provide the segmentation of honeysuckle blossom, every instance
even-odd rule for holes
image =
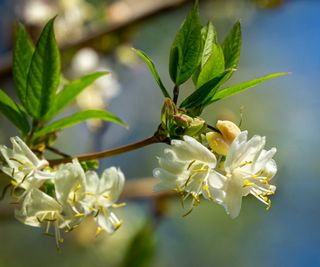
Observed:
[[[83,169],[77,159],[73,159],[72,163],[62,164],[59,166],[56,172],[54,181],[55,189],[55,194],[58,201],[63,205],[64,209],[65,220],[68,224],[69,231],[76,226],[82,221],[86,214],[85,214],[82,206],[79,202],[80,198],[84,198],[85,182],[86,178],[85,173]]]
[[[98,232],[104,230],[111,234],[120,227],[122,223],[112,211],[112,209],[123,205],[119,204],[115,204],[118,200],[121,193],[123,191],[125,179],[124,175],[121,170],[114,167],[110,167],[104,171],[100,179],[97,173],[93,171],[89,171],[85,173],[85,180],[82,187],[78,190],[74,192],[74,197],[76,198],[74,206],[83,213],[83,217],[90,214],[94,215],[98,225]],[[80,204],[81,208],[78,207]]]
[[[50,165],[46,160],[40,160],[22,140],[18,137],[11,137],[10,140],[12,144],[12,150],[3,145],[0,146],[0,154],[3,159],[1,164],[0,162],[0,169],[14,180],[12,184],[16,187],[20,187],[28,191],[34,188],[39,188],[44,181],[45,180],[54,178],[54,174],[44,169]]]
[[[109,168],[104,171],[100,180],[97,173],[93,171],[84,172],[77,159],[76,159],[71,163],[60,165],[57,171],[56,178],[54,181],[56,194],[58,200],[64,207],[64,211],[68,220],[69,225],[74,226],[78,224],[85,217],[91,214],[93,214],[99,226],[98,231],[104,230],[111,234],[120,227],[121,222],[110,209],[119,205],[114,204],[118,199],[124,187],[125,178],[122,172],[118,169],[114,167]]]
[[[263,149],[267,140],[263,137],[256,135],[247,141],[247,131],[244,131],[234,140],[230,147],[224,163],[224,169],[222,172],[212,171],[208,178],[208,183],[210,194],[215,201],[224,206],[227,213],[233,218],[238,217],[241,207],[242,197],[251,194],[270,208],[271,203],[269,196],[274,194],[276,187],[269,184],[270,179],[277,173],[277,167],[275,162],[272,158],[276,152],[276,148],[273,148],[268,151]]]
[[[35,227],[45,227],[45,233],[49,234],[50,227],[53,226],[54,228],[54,233],[56,240],[57,247],[63,241],[61,237],[59,228],[65,227],[65,220],[62,214],[63,208],[61,204],[57,202],[54,198],[41,191],[38,189],[32,189],[26,196],[23,201],[21,208],[15,210],[15,217],[20,221],[25,224]]]
[[[208,184],[207,180],[212,169],[216,167],[217,161],[215,155],[195,139],[189,136],[184,136],[182,140],[171,140],[171,147],[164,150],[164,156],[159,158],[158,158],[160,167],[154,170],[153,175],[161,180],[155,187],[156,191],[172,189],[181,194],[184,201],[190,194],[193,198],[192,204],[200,202],[199,197],[203,193],[206,197],[210,198],[210,194],[208,190]]]

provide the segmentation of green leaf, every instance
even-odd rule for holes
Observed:
[[[208,58],[206,62],[203,66],[200,72],[197,82],[197,88],[200,88],[202,85],[216,77],[217,77],[223,73],[225,69],[225,65],[224,56],[222,49],[218,43],[214,43],[211,48],[212,50],[210,57]]]
[[[267,75],[257,79],[248,81],[240,84],[223,89],[219,91],[211,98],[210,103],[212,103],[222,99],[244,91],[257,85],[268,80],[288,74],[287,72],[279,72],[281,73],[276,73]]]
[[[212,52],[212,47],[214,43],[217,43],[217,39],[216,37],[217,35],[214,26],[209,20],[208,24],[201,29],[201,33],[203,45],[203,49],[202,54],[201,61],[195,72],[193,73],[192,78],[193,81],[195,85],[197,85],[198,77],[203,66],[206,63]]]
[[[241,26],[240,22],[239,21],[235,23],[235,24],[227,36],[222,45],[223,53],[224,51],[225,63],[225,69],[236,69],[238,65],[240,58],[240,52],[242,43]]]
[[[205,65],[212,53],[212,48],[213,44],[217,44],[217,34],[212,22],[209,21],[207,25],[208,26],[203,27],[201,33],[202,31],[202,37],[204,42],[204,46],[202,54],[201,63],[201,68]]]
[[[24,134],[28,133],[29,129],[29,124],[27,120],[19,109],[15,102],[2,90],[0,90],[0,112],[4,115]]]
[[[34,118],[42,118],[48,111],[53,101],[54,95],[60,81],[60,56],[58,47],[55,39],[53,25],[54,27],[54,17],[46,25],[43,30],[36,46],[36,48],[32,58],[28,74],[28,78],[26,96],[26,111]]]
[[[85,110],[87,111],[82,111],[54,122],[42,128],[38,131],[35,133],[34,137],[37,138],[47,134],[50,133],[62,130],[62,129],[70,127],[74,125],[82,122],[89,119],[98,119],[106,121],[110,121],[121,125],[126,126],[126,125],[123,121],[113,114],[107,111],[103,110]]]
[[[27,76],[33,53],[34,47],[23,25],[18,23],[15,30],[15,43],[13,51],[13,78],[16,92],[20,100],[23,105],[25,104],[26,91],[27,81]]]
[[[148,267],[153,266],[152,262],[155,252],[155,235],[154,231],[155,231],[154,227],[151,221],[146,221],[142,228],[135,234],[130,242],[126,252],[124,256],[124,261],[121,267]]]
[[[200,114],[195,114],[202,111],[204,107],[208,104],[215,94],[217,90],[222,83],[224,81],[225,77],[229,75],[230,71],[225,71],[224,73],[219,76],[214,78],[211,80],[207,82],[189,96],[181,103],[180,107],[183,108],[187,109],[187,110],[194,115],[198,115]],[[192,111],[194,110],[198,110],[196,112]]]
[[[92,73],[82,77],[79,79],[72,81],[65,86],[55,97],[52,105],[49,110],[45,116],[45,119],[50,119],[65,108],[65,107],[73,101],[77,95],[79,95],[85,88],[91,84],[96,80],[102,76],[105,75],[109,74],[109,72],[95,72],[97,73]]]
[[[185,20],[181,26],[176,36],[171,48],[170,55],[169,70],[171,79],[176,85],[180,85],[190,78],[193,73],[196,69],[201,59],[202,46],[201,31],[201,27],[199,15],[198,1],[197,0],[194,7],[187,16]]]
[[[156,81],[164,96],[170,98],[170,96],[162,82],[160,77],[157,71],[153,62],[152,61],[143,51],[132,48],[135,53],[143,59],[148,66]]]

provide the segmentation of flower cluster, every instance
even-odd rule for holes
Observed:
[[[12,186],[12,196],[19,205],[15,212],[15,217],[25,224],[36,227],[44,227],[45,233],[49,234],[52,226],[53,226],[57,247],[63,240],[60,235],[60,229],[70,231],[76,227],[89,215],[93,215],[98,225],[97,233],[104,231],[112,233],[119,228],[121,222],[111,209],[122,206],[121,204],[115,204],[118,200],[124,186],[125,178],[123,174],[119,169],[112,167],[105,170],[100,179],[96,172],[92,171],[84,171],[77,159],[75,159],[70,163],[60,165],[55,169],[50,168],[48,161],[41,159],[41,161],[19,137],[14,137],[10,139],[14,148],[10,149],[4,146],[0,146],[0,152],[1,160],[0,169],[12,178],[11,182]]]
[[[218,132],[208,132],[204,141],[201,143],[194,138],[187,135],[183,136],[183,140],[171,140],[171,148],[164,149],[164,156],[159,158],[159,162],[160,168],[154,169],[154,176],[160,179],[160,182],[155,186],[155,190],[173,189],[181,195],[183,201],[192,195],[191,208],[188,213],[192,210],[192,207],[200,202],[200,196],[222,205],[230,216],[234,218],[239,215],[243,196],[252,195],[270,208],[271,202],[269,196],[274,194],[276,187],[268,183],[277,172],[277,167],[275,162],[272,158],[276,152],[275,148],[268,150],[264,149],[266,138],[256,135],[249,140],[247,131],[241,132],[239,128],[233,123],[229,121],[218,121],[217,126]]]

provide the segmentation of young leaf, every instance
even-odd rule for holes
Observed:
[[[143,51],[132,48],[135,53],[143,59],[148,66],[156,81],[164,96],[170,98],[170,96],[162,82],[160,77],[157,71],[153,62],[152,61]]]
[[[209,21],[207,25],[208,26],[203,27],[201,33],[202,33],[202,37],[204,42],[204,46],[202,54],[201,63],[201,68],[205,65],[212,53],[212,48],[213,44],[218,43],[217,40],[217,34],[212,22]]]
[[[282,72],[280,73],[276,73],[267,75],[263,77],[253,80],[248,81],[240,84],[223,89],[219,91],[211,98],[210,103],[212,103],[222,99],[228,97],[246,90],[255,86],[262,82],[281,76],[289,74],[286,72]]]
[[[196,1],[194,8],[190,11],[178,32],[171,48],[170,55],[169,70],[171,79],[176,85],[180,85],[189,79],[198,66],[200,60],[202,49],[201,30],[201,26],[199,17],[199,13],[198,2]]]
[[[26,97],[26,104],[25,106],[28,113],[34,118],[41,118],[45,115],[52,103],[56,88],[58,87],[60,80],[60,56],[57,44],[55,39],[53,25],[54,27],[54,17],[46,25],[43,30],[36,46],[36,48],[32,58],[28,74]]]
[[[212,46],[212,51],[210,56],[207,60],[205,64],[203,66],[201,70],[197,81],[197,86],[195,87],[199,88],[204,84],[209,81],[223,73],[225,69],[224,70],[225,66],[224,55],[222,49],[218,43],[214,43]]]
[[[235,23],[235,24],[227,36],[222,45],[223,53],[224,51],[225,63],[225,69],[233,69],[237,68],[240,58],[240,52],[242,43],[241,26],[240,22],[239,21]]]
[[[89,119],[99,119],[101,120],[113,122],[121,125],[126,126],[126,125],[123,121],[113,114],[107,111],[103,110],[85,110],[87,111],[82,111],[54,122],[42,128],[34,134],[34,137],[37,138],[47,134],[50,133],[62,130],[62,129],[70,127],[74,125],[82,122]]]
[[[76,96],[80,94],[85,88],[91,84],[97,79],[104,75],[106,75],[110,73],[108,72],[95,72],[97,73],[92,73],[82,77],[79,79],[72,81],[63,88],[62,91],[55,96],[53,103],[49,110],[45,116],[46,120],[50,119],[55,115],[64,109],[68,104],[74,100]]]
[[[20,100],[23,105],[25,104],[26,90],[27,76],[30,64],[34,49],[34,47],[23,25],[18,23],[15,30],[15,43],[13,51],[13,64],[12,68],[13,72],[13,78],[16,92]]]
[[[216,92],[218,88],[224,80],[227,75],[229,75],[230,71],[226,71],[219,76],[218,76],[207,82],[189,96],[181,103],[180,107],[189,110],[193,109],[202,110],[208,103],[212,98]]]
[[[0,90],[0,112],[8,118],[21,132],[25,134],[28,133],[29,129],[29,124],[27,120],[23,115],[23,114],[19,109],[15,102],[2,90]]]
[[[212,52],[212,47],[214,43],[217,43],[217,39],[216,37],[217,35],[214,27],[212,23],[209,21],[207,25],[203,27],[202,26],[201,33],[203,45],[203,49],[200,64],[192,76],[192,79],[195,85],[197,85],[198,77],[203,66],[206,63]]]

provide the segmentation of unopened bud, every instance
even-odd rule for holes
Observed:
[[[206,125],[204,120],[198,117],[194,118],[193,117],[191,124],[190,122],[190,126],[187,129],[185,133],[187,135],[193,136],[197,135],[203,131],[205,129]]]
[[[222,135],[224,139],[227,143],[231,144],[236,137],[241,133],[241,131],[237,125],[230,121],[225,120],[225,121],[218,120],[216,127],[218,128]]]
[[[227,155],[229,149],[229,145],[225,140],[223,136],[219,133],[215,132],[209,132],[206,134],[206,138],[211,149],[215,152],[221,155]]]
[[[175,121],[177,124],[178,125],[184,127],[189,127],[190,125],[193,121],[193,119],[187,115],[183,114],[179,114],[177,115],[173,115],[173,117]]]

